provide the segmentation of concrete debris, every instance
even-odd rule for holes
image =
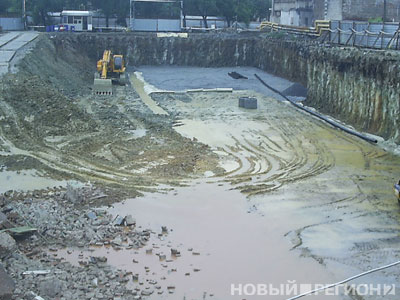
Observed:
[[[15,227],[6,229],[5,231],[11,235],[13,237],[17,238],[26,237],[38,231],[37,230],[37,229],[32,227],[26,226],[21,226],[19,227]]]
[[[234,79],[248,79],[247,77],[240,74],[236,72],[229,72],[228,75]]]
[[[171,248],[171,253],[173,256],[177,256],[180,255],[180,251],[176,250],[178,249]]]
[[[54,299],[57,296],[61,296],[63,290],[66,289],[61,281],[56,278],[48,278],[43,281],[39,283],[38,288],[40,295],[50,297],[50,299]]]
[[[88,212],[86,215],[89,219],[94,220],[98,219],[97,218],[97,216],[95,212],[91,211],[92,212]]]
[[[83,196],[81,192],[78,188],[74,188],[72,185],[68,184],[67,187],[67,189],[64,196],[64,199],[71,202],[71,203],[75,203],[82,202],[83,198]]]
[[[31,291],[25,295],[26,300],[45,300],[45,299]]]
[[[134,226],[136,224],[136,220],[131,216],[133,215],[127,215],[125,218],[125,225],[128,226]]]
[[[21,274],[25,275],[46,275],[51,273],[51,271],[49,270],[37,270],[33,271],[26,271]]]
[[[0,300],[7,300],[11,299],[12,296],[15,289],[15,283],[13,279],[7,274],[3,266],[0,263]]]
[[[114,221],[114,225],[117,226],[122,226],[124,222],[124,220],[125,218],[121,216],[118,215],[115,219]]]
[[[11,223],[8,221],[7,217],[4,213],[0,212],[0,230],[3,229],[4,229],[12,227]]]
[[[15,251],[17,250],[17,245],[14,239],[8,234],[4,232],[3,232],[1,233],[0,234],[0,259],[3,259],[10,255]]]
[[[257,109],[257,99],[252,97],[240,97],[239,100],[239,106],[240,108],[253,109]]]

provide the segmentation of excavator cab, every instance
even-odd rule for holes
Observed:
[[[114,58],[114,68],[116,72],[121,71],[119,72],[124,72],[125,70],[123,56],[121,55],[115,55]]]
[[[105,50],[103,54],[103,58],[97,62],[97,71],[94,78],[94,93],[98,95],[113,95],[113,82],[124,85],[125,81],[120,79],[121,75],[124,75],[126,69],[123,55],[113,55],[111,50]]]

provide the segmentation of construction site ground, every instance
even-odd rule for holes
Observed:
[[[48,38],[41,37],[15,55],[9,66],[11,72],[0,78],[0,208],[14,225],[28,225],[38,229],[38,234],[17,242],[18,250],[1,260],[6,271],[17,283],[13,299],[31,299],[33,294],[48,299],[260,299],[266,296],[231,295],[232,284],[271,284],[278,287],[282,284],[328,284],[398,260],[400,252],[399,226],[400,212],[392,187],[399,175],[400,158],[380,148],[344,133],[298,110],[269,91],[255,79],[254,73],[281,91],[291,86],[291,82],[252,68],[205,68],[162,66],[137,66],[129,69],[127,86],[114,86],[113,96],[99,96],[92,93],[94,62],[86,56],[66,51],[57,57],[53,55],[54,46]],[[393,285],[400,281],[397,267],[361,279],[355,283]],[[237,107],[240,96],[258,98],[258,109],[252,110]],[[351,295],[334,295],[328,299],[382,299],[376,295],[360,295],[351,290]],[[249,79],[232,79],[227,72],[239,72]],[[293,295],[280,294],[270,299],[286,299]],[[48,270],[38,276],[24,271]],[[313,299],[326,299],[326,295],[317,295]],[[389,295],[384,299],[397,299],[395,295]],[[118,223],[118,216],[126,219]]]

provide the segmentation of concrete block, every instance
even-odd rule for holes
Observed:
[[[248,97],[240,97],[239,100],[239,107],[249,109],[257,109],[258,105],[257,104],[257,100],[256,98]]]

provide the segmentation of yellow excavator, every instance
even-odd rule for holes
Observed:
[[[113,89],[112,84],[115,83],[122,85],[126,84],[124,78],[120,77],[125,75],[125,69],[126,71],[125,63],[123,55],[114,55],[111,50],[105,50],[103,54],[103,58],[97,62],[97,71],[94,78],[94,93],[98,95],[113,95]]]

